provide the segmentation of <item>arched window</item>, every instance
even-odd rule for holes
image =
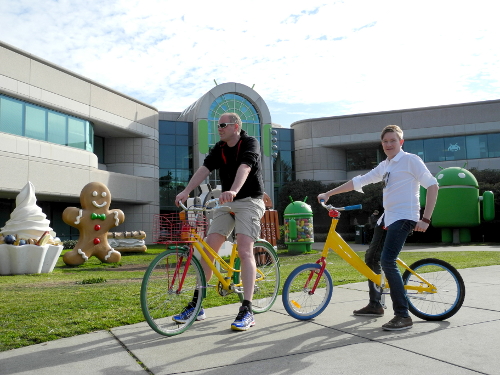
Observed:
[[[239,95],[228,93],[220,96],[214,100],[210,107],[208,115],[209,131],[209,147],[213,146],[219,139],[217,128],[218,121],[221,115],[228,112],[233,112],[238,114],[242,121],[242,128],[246,131],[248,135],[256,137],[260,141],[260,119],[256,109],[250,102],[250,101]]]

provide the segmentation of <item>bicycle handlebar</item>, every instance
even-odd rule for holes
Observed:
[[[184,205],[181,200],[178,202],[180,207],[185,211],[200,211],[215,210],[220,208],[223,207],[219,205],[219,198],[209,199],[203,206],[190,206],[189,208]],[[215,207],[208,207],[211,203],[215,203]]]
[[[348,211],[353,210],[362,209],[362,205],[361,204],[348,206],[342,207],[334,207],[331,205],[326,205],[324,200],[321,200],[320,203],[323,207],[329,211],[333,210],[342,211]]]

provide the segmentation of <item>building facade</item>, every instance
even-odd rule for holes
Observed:
[[[174,199],[177,193],[184,188],[192,175],[203,163],[205,157],[209,151],[219,140],[217,126],[219,118],[223,113],[232,112],[236,113],[241,117],[243,130],[249,135],[256,137],[261,146],[264,188],[272,200],[274,196],[272,142],[272,127],[270,112],[263,98],[253,89],[245,85],[237,83],[225,83],[217,85],[201,97],[182,112],[160,112],[160,207],[162,212],[174,210]],[[209,177],[208,182],[215,189],[220,181],[216,170]],[[172,129],[177,129],[175,134]]]
[[[62,222],[61,213],[68,206],[80,206],[79,198],[82,188],[91,181],[101,182],[108,186],[112,195],[111,206],[122,209],[126,214],[126,220],[118,230],[144,230],[150,234],[152,227],[152,216],[159,210],[158,171],[158,109],[9,45],[0,42],[0,221],[2,228],[15,207],[15,197],[27,182],[31,181],[35,187],[37,202],[49,219],[53,228],[61,239],[78,238],[78,231]]]
[[[380,133],[384,126],[392,124],[400,126],[404,133],[404,150],[419,155],[433,174],[437,173],[440,169],[455,166],[481,169],[500,169],[500,100],[383,112],[344,116],[327,117],[298,121],[291,125],[295,135],[295,158],[296,178],[320,180],[326,183],[345,181],[370,170],[385,158],[380,142]]]
[[[53,228],[62,240],[78,238],[79,232],[62,221],[62,213],[67,206],[80,206],[79,197],[82,189],[88,182],[97,181],[109,186],[112,196],[111,206],[125,211],[126,219],[115,231],[145,230],[151,240],[154,214],[176,210],[174,199],[177,193],[182,190],[214,144],[218,141],[217,122],[223,112],[237,112],[242,119],[244,131],[260,140],[265,191],[273,198],[276,187],[273,181],[275,165],[278,184],[292,179],[293,131],[289,129],[277,129],[283,138],[280,142],[273,132],[270,113],[264,99],[253,88],[237,83],[226,83],[217,85],[182,112],[160,112],[154,107],[4,43],[0,43],[0,229],[15,208],[15,197],[29,180],[35,186],[37,202],[50,221]],[[212,173],[208,182],[215,188],[218,184],[218,173]],[[273,146],[282,146],[283,150],[273,150]]]
[[[380,130],[389,123],[403,127],[405,138],[403,150],[420,155],[434,175],[441,168],[452,166],[483,169],[500,169],[500,101],[491,101],[355,115],[309,119],[293,123],[289,129],[272,124],[270,111],[264,100],[254,89],[239,83],[217,84],[182,112],[160,111],[154,107],[0,41],[0,228],[7,221],[15,206],[15,197],[29,180],[35,186],[38,203],[61,239],[77,239],[78,231],[62,222],[61,214],[67,206],[80,206],[79,196],[82,189],[88,182],[97,181],[109,186],[112,196],[111,206],[125,211],[126,220],[116,231],[144,230],[151,240],[154,214],[176,210],[173,198],[182,190],[214,144],[218,141],[217,122],[223,112],[237,112],[243,120],[243,129],[260,141],[265,189],[273,201],[277,198],[281,186],[295,179],[311,179],[326,182],[341,182],[370,170],[385,158],[379,139]],[[207,182],[216,188],[219,179],[215,171]]]

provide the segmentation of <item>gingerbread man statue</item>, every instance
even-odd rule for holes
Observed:
[[[80,196],[81,209],[74,207],[69,207],[64,210],[62,216],[64,222],[78,229],[80,234],[79,239],[74,249],[64,254],[63,261],[68,265],[74,266],[82,264],[88,260],[91,256],[95,256],[104,263],[112,263],[120,261],[121,257],[120,253],[112,248],[108,243],[107,234],[110,229],[124,222],[125,216],[121,210],[116,209],[110,210],[111,196],[109,189],[103,184],[99,182],[91,182],[82,189]]]

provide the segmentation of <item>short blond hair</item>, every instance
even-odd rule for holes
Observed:
[[[386,133],[390,133],[391,132],[396,133],[400,140],[403,140],[403,132],[401,128],[399,126],[395,125],[388,125],[382,130],[380,138],[382,140]]]

